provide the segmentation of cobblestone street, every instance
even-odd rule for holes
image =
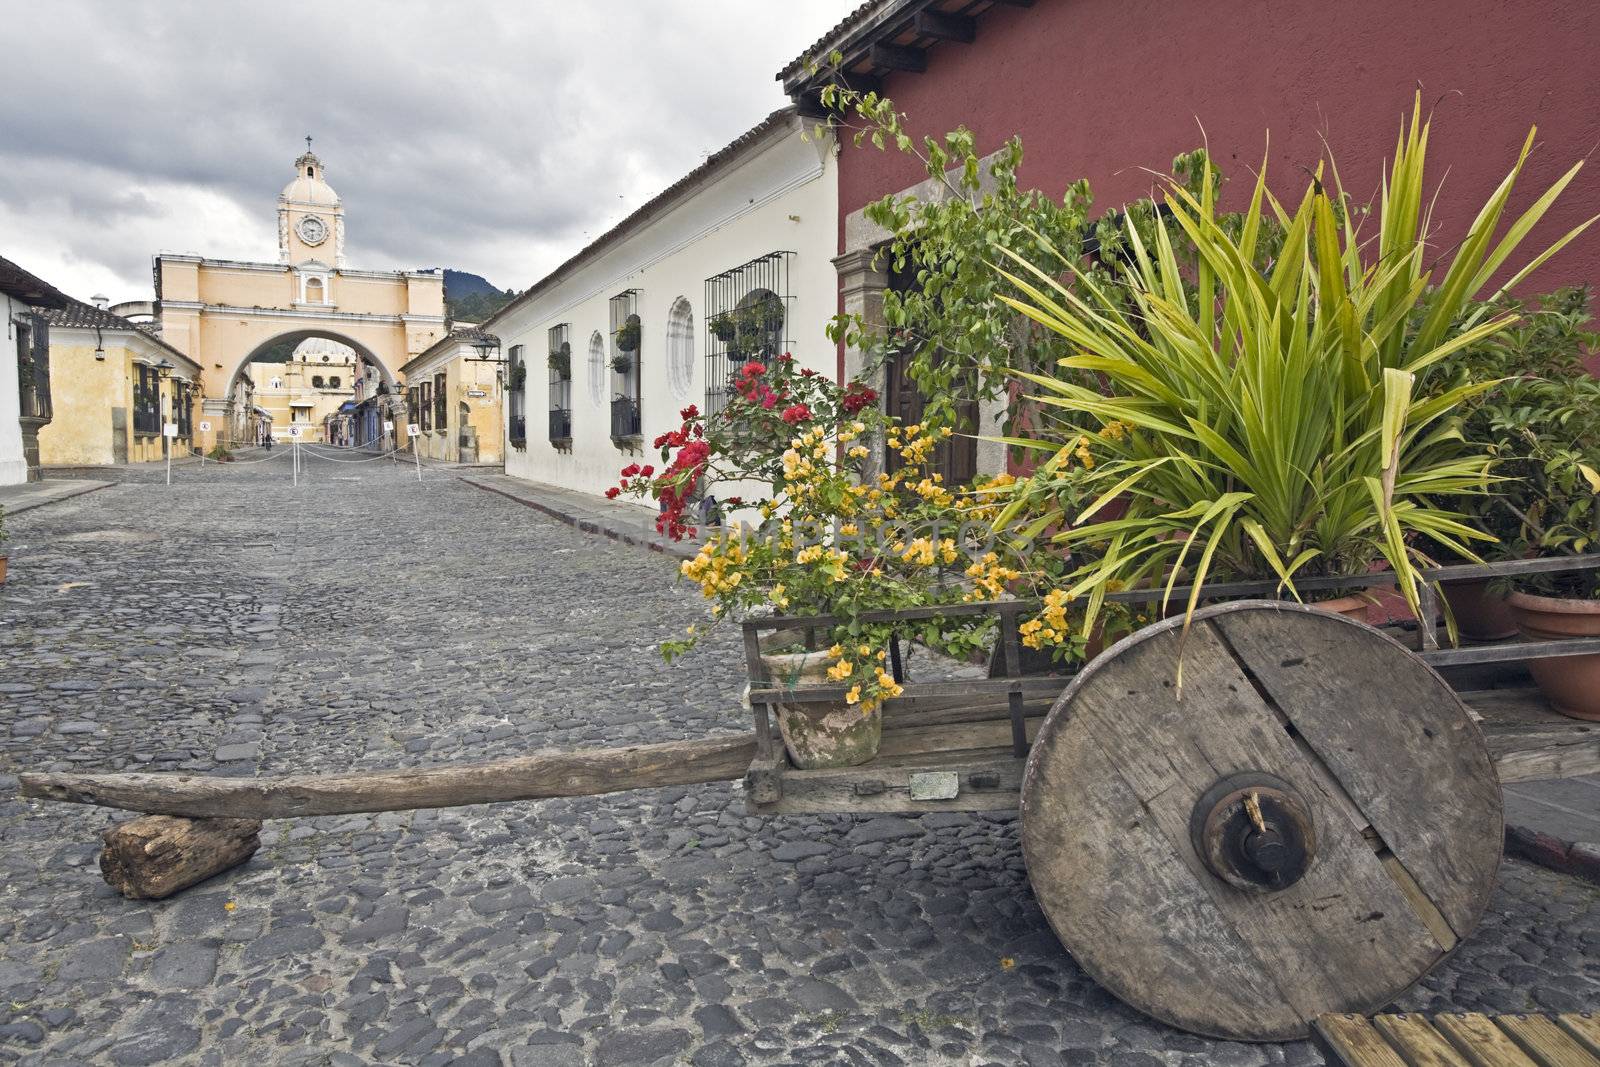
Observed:
[[[1028,890],[1014,816],[746,819],[734,784],[519,804],[270,822],[250,863],[162,902],[124,901],[99,878],[97,834],[123,813],[17,799],[15,774],[34,768],[180,770],[237,775],[385,768],[582,746],[682,739],[738,729],[741,674],[732,630],[665,667],[654,644],[702,616],[699,599],[662,555],[592,537],[437,469],[312,458],[297,488],[282,453],[258,463],[176,469],[170,489],[148,470],[121,485],[7,518],[11,573],[0,604],[0,1064],[503,1064],[509,1067],[683,1063],[1240,1065],[1320,1063],[1308,1046],[1217,1043],[1154,1025],[1098,989],[1060,948]],[[1575,879],[1507,860],[1484,926],[1401,1003],[1406,1010],[1573,1011],[1600,1005],[1600,889]]]

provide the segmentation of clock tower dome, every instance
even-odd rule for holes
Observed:
[[[306,151],[295,162],[296,175],[284,188],[278,199],[279,262],[294,265],[314,260],[325,265],[344,267],[344,220],[342,204],[338,195],[326,182],[322,162],[311,152],[309,136]]]

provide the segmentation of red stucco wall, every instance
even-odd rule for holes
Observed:
[[[1199,145],[1202,127],[1235,197],[1244,197],[1271,130],[1270,182],[1280,196],[1298,196],[1327,136],[1351,193],[1372,194],[1417,86],[1434,110],[1429,186],[1446,177],[1435,218],[1443,242],[1454,243],[1513,160],[1530,124],[1539,125],[1539,143],[1513,205],[1526,203],[1566,167],[1600,147],[1600,3],[1595,0],[1278,0],[1039,0],[1033,9],[998,7],[981,17],[974,45],[941,44],[929,51],[926,73],[890,75],[884,87],[918,133],[940,133],[963,122],[976,132],[980,152],[989,152],[1014,132],[1024,139],[1024,182],[1057,194],[1073,178],[1089,177],[1102,210],[1149,193],[1152,181],[1143,166],[1166,172],[1174,155]],[[897,153],[845,146],[841,158],[840,216],[924,178],[915,162]],[[1599,226],[1543,268],[1532,284],[1540,290],[1574,280],[1600,284]],[[1547,239],[1600,209],[1599,157],[1579,175],[1539,232]]]

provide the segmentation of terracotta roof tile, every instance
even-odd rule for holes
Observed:
[[[46,282],[7,259],[0,257],[0,291],[31,306],[45,308],[61,308],[71,299]]]

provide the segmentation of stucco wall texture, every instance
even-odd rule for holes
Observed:
[[[1280,197],[1298,197],[1328,140],[1351,195],[1375,198],[1381,173],[1417,88],[1434,117],[1427,179],[1430,189],[1444,178],[1434,218],[1441,245],[1454,244],[1512,163],[1531,124],[1538,126],[1538,142],[1511,206],[1525,206],[1571,164],[1600,148],[1600,83],[1594,61],[1600,46],[1600,3],[1556,0],[1349,0],[1328,4],[1223,0],[1040,0],[1032,9],[998,6],[980,18],[975,44],[940,44],[929,51],[926,73],[889,75],[884,87],[916,132],[936,135],[963,123],[975,132],[980,153],[989,153],[1013,133],[1023,137],[1023,183],[1057,195],[1079,176],[1091,179],[1098,213],[1150,193],[1153,181],[1144,168],[1166,173],[1174,156],[1206,142],[1229,178],[1230,203],[1242,205],[1270,138],[1269,184]],[[840,217],[925,178],[914,159],[846,144],[840,160]],[[1525,247],[1540,246],[1600,209],[1600,158],[1586,166]],[[1571,282],[1600,283],[1599,226],[1545,265],[1528,283],[1535,292]]]

